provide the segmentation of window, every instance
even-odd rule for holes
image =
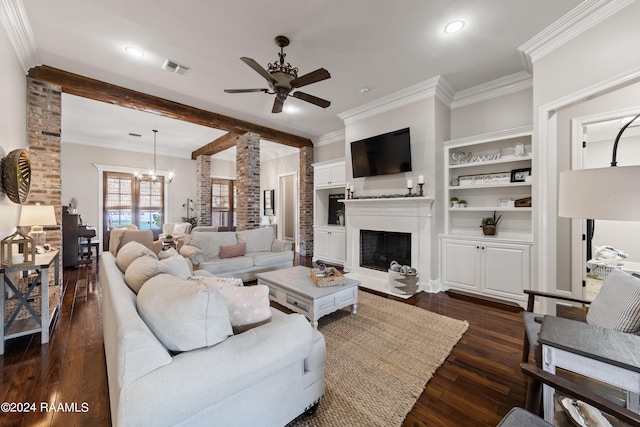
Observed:
[[[164,177],[158,177],[155,181],[145,175],[140,181],[136,180],[134,175],[129,173],[104,172],[104,213],[106,230],[116,227],[134,224],[140,229],[150,229],[158,234],[164,221]]]
[[[235,215],[236,207],[236,188],[234,180],[231,180],[212,178],[212,225],[215,226],[232,229],[236,224],[236,219]]]

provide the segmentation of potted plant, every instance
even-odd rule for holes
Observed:
[[[497,226],[500,220],[502,215],[496,216],[496,211],[494,211],[492,217],[488,217],[482,218],[480,227],[483,229],[483,235],[495,235]]]
[[[340,226],[344,226],[345,224],[345,209],[343,206],[336,211],[336,213],[338,217],[338,223]]]
[[[467,204],[466,200],[461,199],[460,201],[459,199],[459,207],[462,208],[466,208]]]
[[[171,241],[173,240],[173,236],[170,234],[169,234],[165,236],[164,240],[167,241]]]
[[[459,207],[459,199],[457,197],[453,197],[450,199],[451,205],[451,207],[455,208]]]

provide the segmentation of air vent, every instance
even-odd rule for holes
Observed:
[[[190,67],[185,66],[178,63],[174,61],[167,59],[162,66],[162,68],[172,73],[177,74],[184,76],[190,69]]]

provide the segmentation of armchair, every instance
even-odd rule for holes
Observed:
[[[593,301],[589,301],[529,290],[524,290],[529,296],[527,311],[523,313],[525,328],[525,334],[523,346],[523,362],[527,362],[531,347],[534,351],[534,356],[537,360],[538,345],[537,340],[540,329],[541,315],[533,314],[533,309],[536,296],[552,298],[582,304],[582,314],[586,317],[578,316],[571,317],[575,320],[581,320],[593,325],[628,333],[640,335],[640,279],[621,270],[615,269],[606,277],[599,293]]]
[[[187,222],[179,222],[177,223],[167,223],[163,224],[162,233],[158,236],[159,240],[163,240],[166,236],[170,235],[176,240],[181,237],[183,237],[191,232],[192,225]]]
[[[526,410],[521,408],[513,408],[498,425],[498,427],[517,427],[528,426],[533,427],[537,426],[544,427],[553,425],[540,418],[541,412],[537,397],[532,395],[539,393],[543,383],[553,387],[559,392],[579,400],[600,410],[619,420],[634,426],[640,426],[640,414],[635,413],[585,389],[572,381],[547,372],[532,364],[522,363],[521,368],[523,372],[531,378],[533,385],[530,389],[527,397]]]

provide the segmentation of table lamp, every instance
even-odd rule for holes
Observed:
[[[30,226],[31,228],[28,234],[34,241],[35,246],[43,246],[46,242],[46,233],[42,226],[57,225],[54,207],[50,205],[22,205],[18,227]]]
[[[622,134],[640,115],[640,113],[623,126],[619,132],[614,142],[611,166],[606,168],[598,168],[562,171],[559,175],[558,206],[558,215],[562,217],[590,219],[640,221],[640,191],[637,186],[640,181],[640,165],[634,166],[617,166],[617,150],[619,141]]]

